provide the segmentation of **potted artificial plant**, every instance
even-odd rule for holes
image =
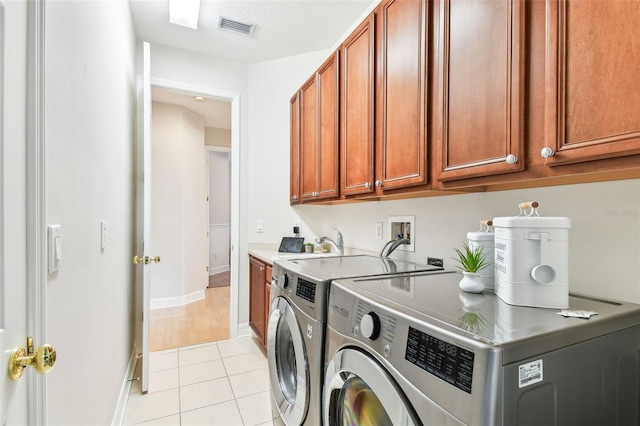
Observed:
[[[460,288],[464,291],[474,293],[479,293],[483,291],[485,286],[478,272],[490,264],[487,260],[486,255],[483,251],[481,246],[477,246],[472,248],[464,242],[462,250],[454,249],[458,256],[458,258],[453,258],[458,264],[457,268],[461,269],[464,276],[460,282]]]
[[[314,244],[310,242],[304,245],[305,253],[313,253],[314,249]]]

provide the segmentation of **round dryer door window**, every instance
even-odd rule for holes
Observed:
[[[283,297],[276,297],[272,303],[268,329],[268,339],[267,344],[269,371],[273,397],[281,418],[288,424],[301,424],[306,414],[309,401],[309,390],[308,385],[309,375],[303,338],[301,331],[291,305]]]
[[[330,426],[345,425],[374,425],[378,426],[411,425],[419,424],[413,411],[390,375],[371,357],[356,349],[344,349],[337,352],[328,364],[325,380],[325,389],[323,413],[325,424]]]

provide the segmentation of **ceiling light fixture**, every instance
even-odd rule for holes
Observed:
[[[193,97],[194,101],[202,103],[203,101],[204,103],[206,99],[204,97],[200,96],[195,96]]]
[[[200,0],[169,0],[169,7],[170,23],[183,26],[194,29],[197,29],[200,6]]]

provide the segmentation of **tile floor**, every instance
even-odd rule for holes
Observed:
[[[140,393],[140,382],[134,382],[129,395],[124,421],[124,425],[217,425],[226,426],[273,425],[270,401],[270,385],[267,360],[257,341],[252,338],[246,337],[202,344],[150,353],[150,367],[149,390],[145,396]]]

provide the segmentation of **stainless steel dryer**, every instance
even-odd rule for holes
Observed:
[[[276,260],[273,266],[270,317],[268,325],[267,349],[272,391],[274,418],[280,417],[287,426],[304,424],[318,426],[321,422],[321,404],[324,367],[324,344],[327,294],[330,282],[337,278],[366,276],[443,269],[437,267],[387,259],[378,257],[362,256],[340,256],[285,260]]]
[[[441,425],[640,425],[640,306],[573,295],[569,299],[570,310],[598,312],[589,319],[563,317],[554,309],[509,306],[492,293],[472,294],[461,292],[458,286],[460,275],[455,273],[434,273],[427,276],[400,276],[373,279],[337,280],[331,284],[327,322],[327,362],[323,400],[323,419],[326,426],[351,424],[406,425],[436,424]]]

